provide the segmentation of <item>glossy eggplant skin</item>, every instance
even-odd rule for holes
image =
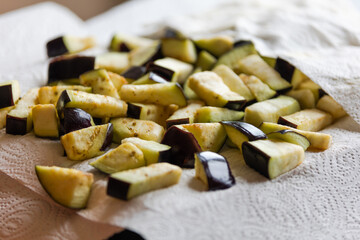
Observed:
[[[175,72],[167,68],[157,65],[152,62],[151,62],[147,64],[147,72],[152,72],[160,76],[169,82],[171,82],[172,79]]]
[[[7,134],[20,135],[25,135],[27,132],[27,118],[20,118],[7,115],[6,120],[6,132]]]
[[[101,146],[100,151],[106,151],[110,146],[112,142],[113,134],[113,124],[111,123],[109,123],[108,126],[105,139],[104,140],[102,147]]]
[[[124,78],[131,79],[135,80],[143,76],[146,72],[146,67],[142,66],[133,66],[121,74]]]
[[[131,185],[131,184],[117,179],[112,177],[110,177],[108,178],[107,191],[107,195],[116,198],[123,200],[128,200],[127,195],[128,192]],[[121,189],[121,191],[118,190]]]
[[[0,109],[3,108],[11,106],[14,106],[15,104],[16,99],[14,99],[14,97],[12,94],[12,86],[11,84],[7,84],[7,85],[0,86]]]
[[[64,37],[60,36],[50,41],[46,44],[47,52],[48,57],[53,57],[65,54],[66,53],[68,53],[68,50],[64,43],[63,38]]]
[[[285,60],[277,57],[276,62],[274,69],[280,73],[281,77],[285,79],[286,80],[291,83],[291,82],[295,68],[294,66]]]
[[[204,168],[207,177],[208,183],[208,190],[217,190],[230,188],[231,186],[235,185],[235,179],[231,172],[229,165],[225,157],[213,152],[207,151],[196,153],[197,158],[199,159]]]
[[[95,65],[95,57],[85,56],[74,56],[70,57],[60,57],[56,58],[50,62],[48,70],[48,84],[53,83],[51,82],[67,79],[79,78],[80,75],[86,72],[94,69]]]
[[[242,151],[244,159],[247,165],[254,169],[260,173],[264,176],[270,179],[270,178],[268,170],[268,164],[271,157],[266,154],[262,151],[253,146],[247,142],[244,142],[242,146]]]
[[[260,139],[266,139],[267,137],[265,133],[258,128],[249,123],[237,121],[221,121],[221,124],[230,126],[234,128],[239,131],[245,135],[249,138],[249,141],[252,141]]]
[[[64,119],[61,120],[61,125],[62,123],[66,134],[67,133],[81,129],[84,128],[89,127],[94,125],[93,120],[90,114],[89,114],[83,110],[78,108],[64,108]]]
[[[194,153],[201,151],[201,148],[193,134],[180,129],[175,126],[172,126],[166,131],[161,143],[166,145],[171,146],[171,153],[159,159],[159,162],[168,162],[175,165],[182,167],[189,168],[194,168]]]

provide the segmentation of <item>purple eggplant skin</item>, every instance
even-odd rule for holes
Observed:
[[[106,192],[108,196],[109,196],[123,200],[128,200],[127,198],[127,194],[129,190],[130,186],[130,184],[126,182],[124,182],[113,177],[109,176],[108,181],[107,188]]]
[[[10,84],[6,85],[0,86],[0,109],[3,108],[11,106],[14,106],[15,104],[12,94],[12,86],[13,85]]]
[[[7,115],[6,120],[6,134],[19,135],[25,135],[27,132],[27,118],[19,118]]]
[[[56,108],[59,118],[62,119],[64,118],[64,113],[65,105],[72,100],[70,98],[67,91],[68,90],[64,90],[61,94],[57,101]]]
[[[254,169],[264,176],[270,179],[269,174],[268,164],[271,157],[259,149],[255,147],[248,142],[244,142],[242,146],[242,151],[245,162],[248,166]]]
[[[142,66],[133,66],[121,74],[124,78],[136,80],[143,76],[146,72],[146,67]]]
[[[284,118],[280,116],[277,123],[279,124],[288,126],[296,129],[298,125],[294,124],[295,123],[290,122]]]
[[[131,50],[125,43],[121,43],[119,46],[119,49],[118,47],[119,52],[130,52]]]
[[[240,40],[233,43],[233,48],[240,47],[247,45],[254,45],[252,41],[246,40]]]
[[[157,83],[168,83],[168,81],[159,75],[153,72],[150,72],[149,75],[149,79],[150,79],[156,82]]]
[[[152,63],[148,63],[147,66],[146,71],[148,72],[152,72],[160,76],[166,80],[166,81],[171,82],[172,79],[175,72],[169,69],[155,64],[156,63],[150,62]]]
[[[63,124],[65,133],[67,133],[85,128],[92,126],[92,118],[90,114],[81,109],[77,108],[65,108],[64,111],[64,117],[61,121]]]
[[[295,68],[294,66],[285,60],[278,57],[276,60],[275,66],[274,68],[281,76],[284,79],[291,83],[291,82]]]
[[[106,136],[102,146],[100,149],[100,151],[106,151],[110,146],[112,142],[113,136],[113,125],[114,124],[110,123],[108,125]]]
[[[166,127],[168,130],[171,126],[176,125],[188,124],[190,123],[189,118],[178,118],[180,119],[176,119],[168,120],[166,122]]]
[[[186,168],[194,168],[194,153],[201,151],[201,148],[193,134],[178,128],[175,126],[171,126],[165,133],[161,143],[166,145],[171,146],[171,153],[166,156],[164,156],[158,161],[164,162],[168,162],[175,165]]]
[[[86,72],[94,69],[95,65],[95,57],[87,56],[74,56],[70,57],[58,57],[52,60],[49,65],[48,72],[48,84],[52,83],[52,82],[66,79],[79,78],[80,75]]]
[[[246,100],[242,100],[238,101],[231,101],[227,102],[227,103],[224,107],[224,108],[228,108],[229,109],[238,111],[243,110],[246,104]]]
[[[261,130],[253,125],[245,122],[237,121],[221,121],[220,123],[223,125],[227,125],[232,127],[239,131],[248,137],[249,141],[252,141],[262,139],[266,139],[267,137],[265,133]]]
[[[136,119],[139,119],[140,117],[142,107],[131,103],[128,103],[127,116],[128,117]]]
[[[46,44],[47,52],[48,57],[54,57],[62,55],[68,53],[68,50],[64,43],[63,38],[63,36],[60,36],[50,41]]]
[[[219,154],[213,152],[207,151],[195,153],[203,166],[207,177],[209,190],[213,191],[214,190],[226,189],[232,187],[235,183],[235,179],[231,172],[229,165],[225,157]]]
[[[147,64],[151,62],[154,62],[156,60],[164,57],[161,50],[161,45],[160,43],[157,47],[156,52],[148,59],[141,65],[146,67]]]

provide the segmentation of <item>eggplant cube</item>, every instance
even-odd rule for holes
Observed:
[[[194,43],[189,39],[166,38],[162,40],[162,51],[163,55],[167,57],[171,57],[189,63],[195,63],[197,56],[196,49]]]
[[[242,146],[242,150],[244,159],[247,165],[254,169],[269,179],[273,179],[291,170],[303,162],[305,156],[303,147],[291,143],[274,140],[259,140],[255,141],[249,142],[244,142]]]
[[[12,106],[14,106],[18,100],[20,96],[20,89],[18,81],[14,80],[15,81],[5,82],[0,84],[0,109]]]
[[[57,112],[55,106],[52,104],[38,104],[40,105],[36,105],[32,108],[33,124],[34,132],[36,136],[43,137],[48,137],[57,138],[59,135],[58,122]]]
[[[206,185],[208,190],[214,190],[225,189],[229,188],[235,184],[235,180],[232,174],[228,163],[225,157],[215,153],[208,151],[203,152],[195,153],[195,167],[196,177],[200,179]]]
[[[109,75],[105,69],[97,69],[85,73],[81,75],[80,76],[80,84],[84,85],[85,86],[91,87],[93,91],[93,93],[98,94],[100,94],[113,97],[118,99],[120,98],[116,88],[115,87]]]
[[[107,195],[124,200],[128,200],[144,193],[177,184],[180,179],[182,172],[181,168],[167,163],[156,163],[149,166],[129,170],[116,173],[110,175],[108,182],[107,189]]]

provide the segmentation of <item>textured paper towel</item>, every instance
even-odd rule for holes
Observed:
[[[35,138],[31,133],[24,136],[5,135],[3,129],[0,133],[0,161],[1,171],[33,192],[33,200],[39,197],[55,208],[60,208],[45,193],[36,178],[34,170],[35,164],[71,167],[94,173],[97,180],[94,186],[88,208],[77,212],[81,216],[94,221],[132,228],[140,232],[149,239],[357,239],[360,234],[360,163],[359,159],[360,126],[348,116],[324,131],[333,136],[333,146],[326,151],[318,153],[307,152],[305,162],[294,170],[274,180],[269,181],[246,166],[238,151],[233,149],[226,149],[222,152],[228,159],[237,182],[236,186],[226,190],[214,192],[205,192],[203,184],[194,178],[194,170],[185,170],[179,184],[173,187],[149,193],[126,202],[107,197],[105,193],[105,176],[91,168],[86,160],[80,163],[70,161],[62,156],[62,148],[58,141]],[[167,24],[178,28],[191,36],[196,37],[210,33],[225,32],[239,38],[252,39],[261,52],[268,55],[280,54],[296,65],[343,105],[350,115],[359,123],[360,97],[358,92],[360,75],[359,40],[359,15],[344,1],[258,1],[244,1],[226,5],[213,11],[189,16],[179,16],[168,20]],[[37,56],[38,62],[31,63],[30,53],[27,61],[19,62],[19,72],[13,64],[9,64],[9,75],[14,74],[22,83],[27,80],[28,87],[40,84],[39,78],[45,78],[46,74],[40,70],[46,68],[45,58]],[[95,27],[93,20],[85,27],[96,35],[96,28],[106,31],[110,28],[114,17],[119,18],[123,12],[120,7],[108,16],[104,15]],[[6,223],[3,231],[10,231],[12,226],[18,226],[22,224]],[[3,217],[14,213],[2,206],[1,211]],[[126,9],[126,13],[137,17],[135,9]],[[6,198],[8,191],[0,191],[1,197]],[[34,72],[29,76],[23,76],[30,68]],[[21,202],[24,196],[20,196],[12,200]],[[144,4],[152,1],[138,1]],[[54,228],[58,227],[53,223],[49,223]]]

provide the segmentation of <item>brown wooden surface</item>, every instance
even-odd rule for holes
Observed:
[[[61,4],[67,7],[77,14],[81,19],[85,20],[104,12],[114,6],[126,1],[127,0],[56,0],[52,2],[55,2]],[[37,3],[44,2],[40,0],[0,0],[0,14],[17,9]]]

